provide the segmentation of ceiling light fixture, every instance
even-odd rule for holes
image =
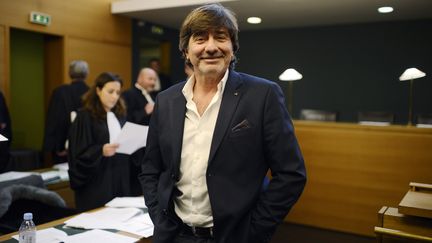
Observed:
[[[262,19],[258,17],[249,17],[247,20],[248,23],[253,24],[260,24],[262,21]]]
[[[378,12],[381,13],[389,13],[393,12],[394,8],[393,10],[393,7],[387,6],[383,7],[378,8]]]

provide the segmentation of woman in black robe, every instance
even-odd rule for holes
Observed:
[[[117,124],[118,130],[124,125],[126,118],[126,112],[123,102],[120,98],[120,93],[122,82],[118,76],[107,72],[99,75],[95,81],[94,85],[85,95],[83,99],[83,108],[79,111],[75,120],[72,124],[69,137],[69,173],[71,186],[75,193],[76,208],[80,210],[86,210],[103,206],[105,203],[118,196],[127,196],[130,194],[129,183],[129,156],[124,154],[116,154],[117,144],[109,142],[113,140],[114,132],[108,129],[108,123],[113,122]]]

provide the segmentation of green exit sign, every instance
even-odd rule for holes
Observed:
[[[51,23],[51,17],[50,15],[38,12],[31,12],[30,15],[30,22],[33,23],[47,26],[48,25]]]

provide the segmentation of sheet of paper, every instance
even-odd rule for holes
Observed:
[[[146,214],[141,214],[132,218],[120,226],[119,230],[120,230],[138,235],[147,238],[153,235],[154,226],[150,217],[148,213],[144,213]]]
[[[126,154],[131,154],[140,148],[145,147],[147,138],[148,130],[148,126],[139,125],[131,122],[126,122],[117,138],[114,141],[114,143],[118,143],[120,145],[116,152]]]
[[[46,228],[48,229],[38,230],[36,232],[36,238],[38,243],[57,243],[63,241],[63,238],[68,236],[67,235],[64,231],[59,230],[55,228]],[[19,241],[19,235],[15,235],[11,237]]]
[[[140,197],[117,197],[108,202],[105,206],[110,207],[129,207],[144,208],[148,208],[145,206],[144,197],[142,196],[138,196]]]
[[[137,208],[105,208],[98,211],[91,213],[83,213],[70,219],[65,222],[66,226],[71,227],[81,228],[88,229],[118,229],[121,225],[123,223],[137,215],[142,214],[141,210]]]
[[[2,181],[6,181],[18,179],[35,174],[31,172],[24,172],[10,171],[8,172],[7,172],[0,174],[0,182]]]
[[[4,136],[0,134],[0,142],[3,141],[9,141],[7,140],[9,139]]]
[[[77,243],[92,242],[115,243],[132,243],[138,241],[138,239],[136,238],[131,237],[122,235],[117,233],[114,233],[107,231],[95,229],[96,230],[90,230],[83,233],[81,233],[65,237],[61,240],[65,243]]]

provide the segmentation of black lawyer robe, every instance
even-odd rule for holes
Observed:
[[[148,102],[140,90],[134,86],[129,89],[125,91],[122,95],[127,107],[127,121],[142,125],[149,125],[151,114],[147,114],[145,110],[145,106],[149,103]],[[141,171],[141,161],[144,156],[145,152],[145,148],[141,148],[131,155],[130,160],[131,178],[130,182],[131,186],[131,194],[134,196],[138,196],[143,194],[138,178]],[[150,93],[150,95],[155,101],[155,97],[154,93]]]
[[[81,98],[85,92],[87,92],[89,88],[83,80],[79,81],[75,81],[70,84],[62,85],[55,89],[52,94],[49,105],[46,120],[44,142],[44,151],[56,152],[65,151],[65,144],[71,123],[70,113],[73,111],[77,111],[82,106],[81,102]]]
[[[129,156],[124,154],[116,154],[110,157],[103,156],[102,151],[103,144],[109,143],[109,133],[106,119],[100,120],[93,117],[89,111],[83,110],[78,112],[76,119],[72,124],[70,131],[69,142],[69,173],[71,186],[75,193],[76,207],[80,210],[87,210],[103,206],[107,202],[115,197],[130,196],[129,182],[130,178],[129,173]],[[125,119],[118,118],[122,127],[125,123]]]

